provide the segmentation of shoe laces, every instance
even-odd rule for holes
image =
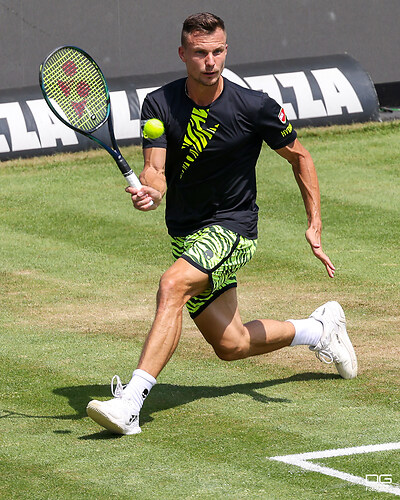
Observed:
[[[123,396],[123,391],[125,387],[122,383],[119,376],[118,375],[114,375],[111,382],[111,392],[115,398],[122,398]]]
[[[309,346],[310,350],[314,351],[317,358],[322,362],[329,364],[335,363],[339,362],[338,356],[334,353],[330,347],[334,338],[332,332],[328,339],[326,339],[319,347],[315,347]]]
[[[316,350],[315,353],[316,357],[322,362],[326,363],[327,364],[332,364],[334,361],[334,357],[332,353],[328,350],[326,349],[322,349],[320,350]]]

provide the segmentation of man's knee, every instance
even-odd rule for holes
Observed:
[[[173,303],[181,307],[186,303],[184,298],[187,292],[187,287],[183,283],[181,279],[176,274],[172,273],[168,270],[162,275],[160,279],[158,292],[157,297],[158,304],[163,303]]]
[[[216,354],[221,360],[228,361],[232,361],[246,358],[248,355],[248,344],[244,339],[240,339],[237,343],[230,342],[216,345],[212,345]]]
[[[209,284],[208,275],[200,271],[182,259],[178,259],[169,269],[165,271],[160,280],[158,294],[158,303],[167,301],[178,304],[180,308],[192,297],[202,292]]]
[[[171,273],[170,273],[168,269],[161,277],[159,283],[159,292],[163,294],[167,294],[169,295],[173,293],[178,293],[179,288],[180,290],[181,284],[179,278],[175,275]]]

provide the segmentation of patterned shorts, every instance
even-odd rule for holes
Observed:
[[[171,237],[172,252],[175,259],[182,257],[196,268],[208,274],[210,283],[210,287],[201,294],[189,300],[186,304],[191,317],[194,318],[204,310],[211,302],[228,289],[237,286],[236,272],[252,258],[257,246],[257,240],[251,240],[218,225],[212,225],[185,237]]]

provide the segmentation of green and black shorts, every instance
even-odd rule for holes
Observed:
[[[186,304],[191,317],[194,318],[204,310],[211,302],[228,289],[237,286],[236,272],[250,260],[254,254],[257,244],[257,240],[251,240],[218,225],[213,225],[202,229],[185,237],[171,237],[172,252],[175,259],[182,258],[198,269],[209,275],[210,287],[201,294],[189,300]]]

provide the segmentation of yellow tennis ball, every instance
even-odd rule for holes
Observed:
[[[162,121],[158,119],[154,118],[147,120],[144,126],[143,131],[143,136],[147,139],[155,139],[161,136],[165,131],[164,125]]]

